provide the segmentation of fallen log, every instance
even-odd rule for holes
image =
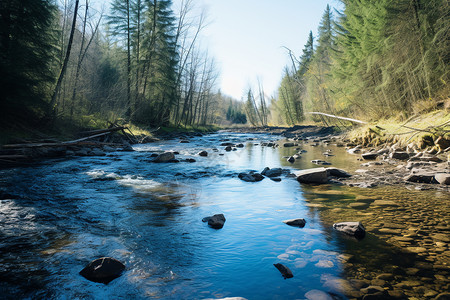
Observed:
[[[98,134],[108,132],[113,132],[123,130],[128,128],[123,126],[119,126],[117,127],[113,127],[105,129],[92,130],[88,131],[80,132],[80,134]]]
[[[367,124],[368,122],[363,121],[355,119],[345,117],[337,116],[329,114],[318,112],[308,112],[308,114],[311,114],[325,116],[338,119],[344,120],[356,123],[363,124]]]
[[[110,129],[110,131],[101,133],[86,137],[74,140],[62,142],[54,143],[37,143],[15,144],[11,144],[3,145],[2,147],[6,149],[25,148],[49,147],[56,147],[72,145],[91,139],[103,136],[111,133],[115,130],[111,131]]]

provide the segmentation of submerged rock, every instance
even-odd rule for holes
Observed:
[[[312,160],[311,163],[319,165],[330,165],[332,164],[323,160],[315,159],[317,160]]]
[[[104,257],[95,260],[91,262],[82,270],[78,273],[90,281],[102,283],[106,284],[115,279],[119,277],[125,268],[125,265],[119,261],[113,258],[109,257]]]
[[[223,227],[226,220],[223,214],[215,214],[215,215],[208,217],[203,218],[202,221],[203,222],[207,222],[209,226],[215,229],[220,229]]]
[[[264,178],[265,177],[258,173],[239,173],[238,176],[241,180],[248,182],[255,182],[263,180]]]
[[[283,223],[284,223],[291,226],[295,226],[303,228],[305,226],[306,222],[306,220],[302,218],[298,218],[300,219],[296,219],[284,220]]]
[[[339,222],[341,223],[337,223],[333,224],[333,228],[348,235],[352,236],[358,239],[361,239],[365,237],[365,229],[361,222]]]
[[[283,265],[284,264],[277,263],[273,265],[280,271],[280,272],[285,279],[294,277],[292,272],[288,267]]]
[[[161,154],[160,154],[155,157],[152,161],[152,162],[159,163],[168,162],[176,158],[173,152],[166,152]]]
[[[316,183],[320,184],[327,183],[328,179],[327,169],[325,168],[315,168],[311,169],[308,169],[295,172],[294,173],[297,177],[297,181],[301,182],[302,183]]]

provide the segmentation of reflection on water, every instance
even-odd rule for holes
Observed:
[[[193,139],[188,145],[170,141],[159,144],[138,145],[133,153],[113,153],[105,157],[86,157],[65,161],[51,161],[38,166],[1,171],[0,189],[13,197],[0,201],[0,287],[8,299],[20,296],[36,298],[150,298],[197,299],[239,296],[251,299],[279,299],[304,298],[312,290],[324,291],[339,299],[361,296],[355,280],[374,280],[381,270],[396,277],[384,286],[449,274],[443,269],[425,272],[424,263],[444,266],[447,245],[433,255],[427,250],[426,254],[401,252],[402,246],[428,248],[429,243],[439,242],[433,237],[420,239],[431,225],[444,229],[448,221],[430,223],[437,213],[443,218],[442,210],[429,211],[425,215],[407,200],[418,196],[401,191],[385,190],[362,190],[328,185],[318,186],[301,185],[292,178],[283,177],[280,183],[268,179],[255,183],[243,182],[236,177],[239,172],[252,170],[261,171],[266,166],[293,169],[314,167],[310,160],[322,159],[351,172],[358,168],[359,162],[341,148],[303,144],[298,147],[307,151],[293,165],[282,158],[300,151],[293,148],[262,147],[259,142],[273,140],[274,136],[221,133]],[[125,263],[127,268],[123,276],[106,285],[90,282],[77,274],[88,262],[102,256],[111,256]],[[355,241],[330,230],[332,222],[356,219],[362,221],[370,233],[363,241]],[[181,159],[195,157],[196,163],[156,164],[149,162],[151,153],[178,151]],[[408,239],[391,239],[413,233],[410,226],[397,228],[392,224],[403,214],[403,220],[417,221],[420,216],[427,217],[430,222],[416,225],[414,243],[405,244]],[[202,217],[222,212],[227,220],[222,230],[213,230],[201,222]],[[229,152],[218,146],[225,137],[232,142],[245,144],[244,148]],[[294,278],[284,280],[273,264],[281,262],[293,271]],[[305,218],[307,222],[304,228],[289,227],[281,221],[293,218]],[[375,206],[375,200],[398,200],[400,196],[399,206]],[[435,283],[426,284],[428,290],[442,291],[446,285]],[[435,196],[432,206],[439,206],[447,195]],[[387,229],[398,230],[398,234],[382,235]],[[208,150],[208,157],[196,156],[200,150]],[[332,150],[333,156],[322,156],[326,150]],[[419,269],[414,275],[407,275],[411,268]],[[424,193],[420,196],[423,202],[429,194]],[[419,296],[425,294],[410,287]]]

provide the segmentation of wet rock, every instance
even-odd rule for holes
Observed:
[[[204,157],[208,156],[208,152],[203,150],[204,151],[199,152],[198,155]]]
[[[337,223],[333,224],[333,228],[348,235],[352,236],[358,239],[361,239],[365,237],[365,229],[361,222],[339,222],[341,223]]]
[[[196,160],[192,158],[189,158],[184,161],[191,163],[197,162],[196,161]]]
[[[372,285],[361,289],[361,293],[362,292],[365,294],[373,294],[379,292],[383,292],[385,291],[383,287],[379,286]]]
[[[420,172],[415,174],[411,174],[405,177],[404,176],[404,180],[408,182],[425,183],[437,183],[436,179],[435,181],[434,173],[427,172],[423,171]]]
[[[317,160],[319,159],[315,160],[312,160],[311,163],[319,165],[331,165],[331,163],[321,160]]]
[[[293,147],[296,145],[294,143],[288,142],[286,143],[285,144],[284,142],[283,147]]]
[[[405,160],[409,159],[409,154],[407,152],[401,151],[395,151],[391,153],[390,153],[389,157],[392,159]]]
[[[180,140],[179,144],[180,143],[190,143],[190,141],[188,140]]]
[[[157,155],[152,161],[152,162],[159,163],[169,162],[170,160],[175,159],[175,156],[173,152],[164,152],[164,153]]]
[[[327,174],[329,176],[337,177],[342,178],[346,178],[351,177],[351,175],[345,171],[337,168],[331,167],[330,168],[326,168]]]
[[[203,222],[207,222],[209,226],[215,229],[219,229],[223,228],[224,224],[226,220],[223,214],[215,214],[215,215],[208,217],[203,218],[202,221]]]
[[[327,293],[323,291],[317,290],[310,290],[305,294],[305,298],[309,300],[333,300],[334,298]]]
[[[315,183],[320,184],[327,183],[328,180],[328,176],[327,169],[323,168],[315,168],[311,169],[308,169],[294,172],[295,175],[300,183]]]
[[[125,143],[120,150],[120,151],[127,152],[133,152],[134,150],[132,146],[128,143]]]
[[[306,220],[302,218],[298,218],[300,219],[296,219],[284,220],[283,223],[287,224],[287,225],[299,227],[303,228],[305,226],[306,222]]]
[[[80,275],[91,281],[96,282],[102,283],[106,284],[119,277],[122,273],[126,266],[119,261],[113,258],[109,257],[102,257],[91,262],[82,270],[80,271]]]
[[[280,168],[272,168],[274,169],[269,169],[264,172],[264,170],[261,174],[266,176],[269,177],[277,177],[281,175],[282,173],[282,169]]]
[[[277,177],[269,177],[270,179],[271,180],[275,182],[281,182],[281,178]]]
[[[226,146],[225,149],[225,151],[229,152],[232,151],[233,148],[230,146]]]
[[[228,146],[232,147],[235,145],[233,143],[229,142],[223,142],[225,143],[221,143],[220,146],[224,146],[227,147]]]
[[[235,146],[238,148],[243,148],[244,146],[244,144],[240,143]]]
[[[288,162],[293,163],[295,162],[295,158],[292,156],[290,156],[287,160]]]
[[[294,277],[292,272],[288,267],[283,265],[284,264],[277,263],[273,265],[280,271],[280,272],[285,279]]]
[[[257,182],[263,180],[264,178],[265,177],[258,173],[239,173],[238,176],[241,180],[248,182]]]
[[[438,173],[434,175],[435,180],[439,183],[443,185],[450,185],[450,173]]]
[[[373,152],[368,152],[370,153],[366,153],[362,154],[362,158],[366,160],[373,160],[377,158],[378,154],[379,153]]]

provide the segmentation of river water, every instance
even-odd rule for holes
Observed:
[[[412,192],[405,189],[360,189],[329,185],[315,186],[299,184],[294,178],[283,176],[280,183],[267,178],[260,182],[252,183],[242,181],[236,176],[240,172],[254,170],[260,172],[266,167],[281,167],[292,170],[314,167],[311,159],[324,159],[336,166],[352,172],[358,168],[361,162],[341,148],[323,145],[313,147],[307,143],[299,146],[307,151],[292,165],[283,157],[298,152],[291,148],[261,147],[260,141],[277,141],[277,136],[221,132],[201,137],[192,138],[190,143],[182,144],[175,140],[134,146],[135,152],[114,152],[102,157],[86,157],[47,161],[37,166],[0,170],[0,188],[3,198],[0,202],[0,287],[2,298],[65,299],[196,299],[234,297],[238,296],[250,299],[305,299],[324,292],[336,299],[345,299],[361,291],[348,283],[374,280],[379,273],[388,273],[395,277],[386,282],[376,282],[387,290],[399,290],[420,298],[427,292],[417,289],[424,286],[435,295],[448,289],[448,243],[432,249],[432,226],[442,228],[444,235],[448,233],[448,195],[434,192]],[[106,285],[89,281],[78,274],[90,261],[103,256],[111,256],[123,262],[127,267],[122,276]],[[368,236],[360,242],[332,231],[332,222],[359,220],[368,225]],[[393,236],[402,236],[412,226],[420,245],[391,239],[376,229],[398,219],[397,212],[413,220],[413,225],[391,226]],[[177,150],[177,158],[196,158],[194,163],[152,163],[150,154]],[[201,218],[222,212],[227,219],[224,228],[217,230],[208,227]],[[292,270],[295,277],[285,280],[272,264],[283,263]],[[226,152],[218,145],[225,140],[246,145],[236,151]],[[293,218],[305,218],[307,222],[304,228],[289,227],[281,221]],[[376,199],[403,200],[395,207],[370,205]],[[431,199],[433,208],[429,213],[430,204],[417,208],[409,200]],[[368,207],[349,210],[349,202],[366,202]],[[414,246],[428,250],[405,253],[402,248]],[[424,225],[419,222],[423,211],[430,222]],[[325,157],[321,154],[330,148],[335,156]],[[200,150],[208,150],[208,157],[197,156]],[[421,284],[404,285],[415,280]],[[399,205],[413,206],[405,209]]]

